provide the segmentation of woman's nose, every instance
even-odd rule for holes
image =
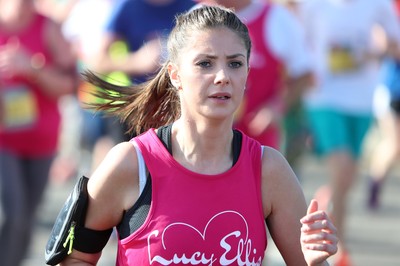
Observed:
[[[215,78],[215,83],[217,84],[221,84],[219,83],[225,84],[229,83],[229,75],[225,68],[220,68],[217,72]]]

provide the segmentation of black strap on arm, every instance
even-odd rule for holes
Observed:
[[[75,240],[73,248],[79,251],[86,253],[97,253],[103,250],[109,239],[111,235],[113,230],[112,228],[105,230],[99,231],[101,230],[95,230],[84,227],[78,227],[75,234]]]
[[[72,251],[74,249],[87,253],[98,253],[103,249],[109,238],[112,232],[112,228],[102,231],[92,230],[84,227],[89,199],[87,188],[88,178],[83,175],[77,182],[69,196],[65,202],[56,219],[45,248],[45,260],[47,265],[57,265],[67,257]]]

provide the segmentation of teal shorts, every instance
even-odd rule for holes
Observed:
[[[333,109],[325,108],[307,108],[307,114],[310,130],[312,135],[315,152],[319,155],[324,156],[337,151],[348,151],[356,160],[360,157],[364,140],[373,120],[372,115],[360,115],[348,114]]]

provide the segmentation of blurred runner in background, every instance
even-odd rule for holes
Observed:
[[[56,154],[60,130],[61,118],[58,107],[58,101],[61,96],[73,93],[76,87],[77,75],[75,68],[75,59],[71,52],[71,48],[62,35],[59,24],[42,15],[37,11],[33,0],[0,0],[0,173],[1,205],[4,217],[0,227],[0,257],[2,266],[18,266],[26,255],[30,242],[36,212],[47,184],[50,166]]]

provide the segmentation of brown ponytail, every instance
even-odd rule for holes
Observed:
[[[83,74],[84,80],[102,89],[93,93],[95,96],[105,100],[103,103],[89,103],[88,106],[98,111],[106,111],[105,113],[116,116],[128,126],[127,133],[132,134],[139,134],[151,128],[156,128],[171,123],[180,117],[180,111],[179,98],[176,90],[171,84],[165,63],[156,76],[147,82],[136,85],[126,86],[120,86],[109,83],[90,71],[85,71]]]

